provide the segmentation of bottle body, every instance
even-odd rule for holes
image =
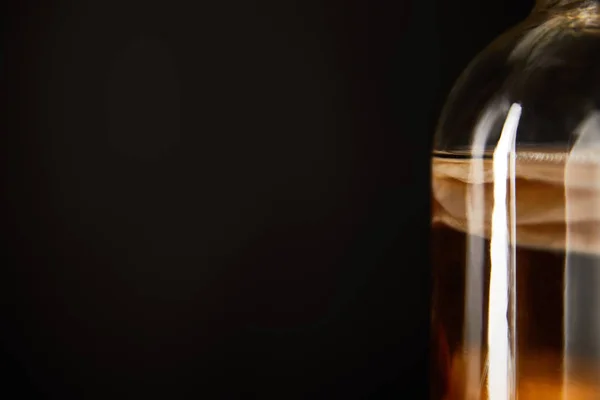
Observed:
[[[596,1],[574,2],[539,11],[490,46],[464,73],[449,98],[436,133],[432,163],[433,225],[432,259],[434,285],[432,319],[432,400],[600,399],[600,16]]]

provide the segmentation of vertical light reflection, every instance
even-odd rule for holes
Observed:
[[[469,357],[465,357],[466,383],[469,398],[478,397],[486,374],[482,370],[483,359],[483,331],[485,252],[485,243],[483,239],[486,222],[484,181],[486,146],[489,134],[498,118],[503,118],[508,106],[503,102],[492,104],[481,117],[475,128],[471,150],[470,179],[474,184],[468,186],[466,201],[467,232],[471,233],[467,237],[466,249],[465,304],[464,341],[472,352]]]
[[[514,159],[516,134],[522,110],[520,104],[513,104],[509,111],[500,137],[493,155],[493,203],[490,244],[491,262],[488,317],[488,395],[490,400],[507,400],[513,398],[513,370],[514,361],[511,356],[511,334],[509,328],[508,314],[510,286],[509,276],[515,267],[514,253],[509,251],[511,230],[509,224],[509,215],[507,189],[507,183],[509,176],[509,168],[514,169]],[[510,204],[514,205],[515,190],[510,194],[513,198]],[[512,219],[511,225],[515,223]]]
[[[482,381],[482,357],[483,325],[485,254],[485,243],[482,237],[474,232],[483,232],[484,228],[485,207],[484,186],[476,183],[468,187],[466,203],[467,232],[472,233],[467,235],[467,252],[465,284],[466,285],[465,300],[464,340],[473,351],[471,355],[466,358],[466,389],[475,391],[473,395],[479,392]],[[476,156],[471,160],[470,173],[477,183],[483,181],[484,169],[484,161],[482,157]]]
[[[565,211],[566,227],[564,285],[563,307],[564,311],[563,322],[564,346],[563,353],[563,400],[569,400],[575,396],[569,389],[576,389],[581,372],[576,370],[575,360],[585,354],[595,360],[600,359],[600,304],[597,292],[600,285],[600,266],[597,259],[577,253],[573,250],[583,245],[580,231],[578,238],[577,231],[583,210],[575,208],[579,202],[576,196],[581,196],[581,189],[576,189],[583,184],[580,174],[587,157],[600,153],[600,112],[594,111],[588,115],[575,133],[577,139],[572,147],[565,165]],[[600,207],[592,205],[584,211],[587,220],[596,222],[600,220]],[[600,235],[597,224],[587,235]],[[592,172],[585,182],[592,183],[597,177]],[[600,377],[595,376],[596,384],[600,383]],[[589,168],[598,168],[593,165]]]
[[[511,294],[510,305],[511,303],[511,325],[510,329],[512,362],[511,377],[514,391],[516,391],[517,379],[516,381],[517,367],[516,357],[517,355],[517,325],[516,323],[517,311],[516,307],[517,303],[517,263],[516,250],[517,246],[516,219],[516,152],[515,148],[516,140],[516,126],[515,133],[512,140],[512,145],[509,157],[510,197],[510,231],[511,243],[510,247],[511,255],[511,265],[509,286],[509,290]]]

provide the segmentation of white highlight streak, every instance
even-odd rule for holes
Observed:
[[[493,156],[493,169],[494,181],[490,252],[491,256],[490,288],[488,318],[488,346],[489,360],[488,395],[490,400],[509,400],[512,396],[512,376],[510,343],[511,337],[509,329],[508,312],[510,287],[509,282],[509,274],[511,270],[511,259],[514,255],[509,252],[510,241],[509,236],[509,213],[507,205],[507,181],[509,177],[509,156],[514,157],[516,134],[522,110],[520,104],[513,104],[509,111],[500,137]]]
[[[467,236],[466,288],[464,332],[464,343],[468,343],[470,348],[477,349],[483,349],[484,306],[486,307],[484,300],[485,244],[481,236],[473,234]],[[509,108],[509,104],[503,98],[490,104],[481,117],[474,130],[473,142],[471,146],[470,177],[476,182],[483,182],[484,180],[486,144],[489,138],[489,134],[499,119],[504,117]],[[466,208],[468,232],[476,232],[481,235],[485,230],[486,221],[484,184],[479,184],[469,185],[466,197]],[[480,367],[486,362],[482,359],[483,353],[473,352],[472,357],[465,358],[465,386],[471,392],[467,395],[476,398],[479,394],[487,373]]]

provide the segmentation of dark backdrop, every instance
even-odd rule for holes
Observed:
[[[429,151],[436,118],[451,84],[470,59],[496,35],[525,16],[532,4],[523,0],[355,1],[227,1],[207,2],[114,0],[46,1],[7,0],[2,7],[2,44],[0,62],[2,201],[0,224],[2,228],[0,362],[3,388],[17,390],[18,398],[49,399],[143,398],[153,394],[169,398],[265,398],[426,399],[427,393],[429,279],[428,234],[429,208]]]

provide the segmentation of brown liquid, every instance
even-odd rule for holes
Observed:
[[[577,162],[557,153],[531,153],[518,155],[516,168],[506,183],[506,201],[500,201],[494,191],[495,170],[491,159],[435,157],[433,163],[433,244],[434,280],[432,354],[432,400],[511,399],[528,400],[600,400],[600,325],[600,260],[600,187],[600,169],[588,161]],[[492,284],[492,267],[498,264],[492,251],[492,240],[497,233],[492,222],[495,204],[500,213],[509,242],[515,244],[513,263],[507,269],[509,275],[506,313],[490,315],[490,288]],[[506,380],[506,397],[488,391],[490,375],[496,366],[490,364],[491,349],[498,352],[499,343],[488,343],[489,323],[506,314],[509,349],[506,355],[512,366]],[[507,256],[511,259],[512,246],[507,246]]]

